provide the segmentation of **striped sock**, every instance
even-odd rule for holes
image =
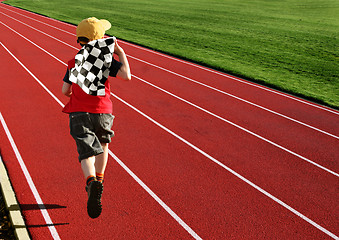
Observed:
[[[96,181],[97,180],[95,176],[91,175],[88,177],[87,176],[86,183],[88,186],[92,181]]]
[[[104,174],[102,173],[96,173],[96,178],[98,181],[103,182],[104,176]]]

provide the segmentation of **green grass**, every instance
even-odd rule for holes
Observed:
[[[6,3],[49,16],[53,18],[76,24],[83,19],[91,16],[108,19],[114,25],[108,33],[122,39],[177,56],[238,76],[266,85],[339,109],[339,83],[338,79],[339,65],[338,59],[339,0],[85,0],[74,1],[64,0],[8,0]]]

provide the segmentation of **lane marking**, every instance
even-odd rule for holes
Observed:
[[[267,87],[238,78],[231,75],[214,70],[207,67],[202,66],[186,61],[177,58],[149,49],[124,41],[123,42],[127,45],[129,45],[133,47],[138,48],[142,50],[147,51],[160,56],[188,65],[207,71],[221,76],[227,78],[231,79],[244,84],[254,87],[285,97],[299,102],[308,105],[334,114],[339,115],[339,112],[335,110],[319,105],[307,101],[287,94]]]
[[[175,213],[144,183],[115,155],[109,149],[109,153],[124,170],[141,186],[162,208],[173,218],[179,223],[179,225],[183,227],[194,239],[201,240],[201,238]],[[0,43],[9,54],[28,72],[38,83],[46,92],[50,94],[55,101],[62,107],[64,107],[64,104],[41,82],[25,65],[21,63],[21,61],[17,58],[0,42]],[[55,239],[59,239],[61,238],[57,238]],[[1,111],[0,114],[1,116]]]
[[[29,13],[29,14],[34,16],[35,17],[43,18],[50,21],[55,22],[59,24],[62,24],[68,27],[73,26],[74,28],[74,25],[70,23],[63,22],[59,20],[54,19],[47,16],[46,16],[36,13],[26,10],[22,8],[16,7],[13,6],[8,4],[4,4],[4,3],[0,1],[0,8],[2,8],[4,9],[12,12],[25,17],[39,22],[39,20],[26,16],[28,15],[20,14],[18,11],[24,12],[25,14]],[[17,10],[15,11],[11,10],[13,9]],[[43,23],[46,24],[48,23]],[[3,1],[5,0],[1,0]]]
[[[239,125],[219,116],[207,110],[188,101],[171,93],[144,80],[132,74],[132,76],[141,81],[159,90],[164,92],[173,97],[177,98],[177,99],[186,103],[208,114],[227,123],[260,139],[268,143],[301,159],[325,171],[338,177],[339,177],[339,174],[313,161],[282,146],[266,138],[247,129]],[[0,23],[1,23],[28,41],[39,48],[40,49],[57,60],[64,65],[67,66],[67,64],[63,62],[50,53],[22,35],[6,25],[0,21]]]
[[[30,188],[39,207],[42,215],[54,240],[60,240],[59,234],[58,233],[55,227],[41,198],[36,187],[24,162],[11,134],[3,117],[0,111],[0,120],[10,143],[18,161],[22,171]]]
[[[193,79],[187,77],[158,66],[145,61],[131,56],[129,56],[129,57],[144,63],[160,69],[164,71],[168,72],[174,75],[178,76],[187,80],[218,92],[246,103],[266,111],[299,124],[317,131],[334,138],[339,139],[339,136],[332,134],[318,128],[312,126],[301,121],[292,118],[285,115],[259,105],[252,102],[236,96],[234,95],[221,90],[202,83]]]
[[[64,106],[62,102],[46,87],[45,86],[28,68],[26,68],[26,66],[22,64],[20,60],[15,57],[12,53],[12,51],[11,53],[1,41],[0,43],[3,47],[24,69],[38,82],[40,86],[44,88],[44,90],[52,96],[59,104],[59,105]]]
[[[14,233],[18,240],[21,239],[30,239],[30,237],[22,213],[22,211],[19,204],[17,200],[17,198],[13,189],[12,184],[8,175],[8,171],[5,166],[4,159],[3,161],[1,154],[1,150],[0,152],[0,188],[3,195],[2,199],[5,200],[4,206],[7,208],[10,220],[14,229]],[[2,227],[3,226],[3,222],[2,221],[1,226]],[[3,212],[2,215],[3,217]]]
[[[205,152],[188,141],[172,131],[156,121],[141,111],[125,101],[116,95],[111,92],[111,95],[147,119],[184,143],[201,154],[226,170],[235,176],[260,192],[277,203],[296,215],[315,227],[329,236],[335,239],[337,238],[337,236],[323,227],[313,221],[307,217],[290,206],[279,199],[252,182],[224,164]]]
[[[256,137],[276,147],[293,155],[309,163],[313,164],[313,165],[322,169],[338,177],[339,177],[339,174],[333,171],[326,168],[319,164],[288,149],[270,140],[243,127],[224,118],[211,112],[192,103],[167,91],[148,82],[142,79],[135,76],[134,77],[147,84],[161,91],[166,93],[171,96],[192,106],[216,118],[233,126],[241,130],[246,132],[251,135]]]
[[[274,201],[299,217],[310,224],[334,239],[339,238],[331,232],[326,229],[310,219],[290,206],[258,186],[238,173],[232,169],[228,167],[202,150],[197,147],[178,135],[162,125],[130,104],[120,98],[116,95],[111,92],[111,95],[123,103],[155,124],[173,136],[179,139],[187,145],[195,150],[212,161],[226,170],[243,181],[251,186],[260,192]],[[9,53],[9,50],[0,42],[0,43]],[[16,57],[15,59],[20,62]],[[34,79],[38,79],[35,76]],[[23,64],[19,64],[23,66]],[[13,54],[10,55],[14,56]],[[170,214],[172,213],[167,212]]]
[[[143,188],[147,193],[153,197],[153,199],[157,201],[159,205],[163,207],[188,233],[189,231],[190,235],[196,239],[201,239],[182,219],[174,212],[173,212],[171,208],[160,199],[147,185],[130,170],[118,157],[109,150],[109,154],[113,157],[120,166],[125,169],[126,172]]]
[[[0,12],[2,14],[22,24],[34,30],[51,38],[65,45],[74,49],[79,50],[79,48],[77,48],[57,38],[42,31],[36,28],[32,27],[32,26],[10,16],[2,12]],[[3,24],[5,25],[4,22]]]
[[[76,36],[76,34],[74,34],[65,30],[62,29],[46,23],[41,21],[28,16],[17,12],[12,10],[8,8],[3,7],[3,5],[0,5],[0,8],[2,8],[12,12],[16,14],[27,18],[35,21],[45,25],[56,29],[73,36]],[[58,23],[61,23],[69,27],[74,27],[74,25],[68,24],[57,20],[52,18],[47,18],[49,17],[43,16],[32,12],[28,12],[35,15],[46,18],[46,19],[54,21]],[[14,8],[17,10],[18,10],[18,8]],[[22,10],[26,12],[28,11]]]
[[[121,40],[120,41],[127,45],[155,54],[178,62],[198,68],[230,79],[264,90],[299,102],[316,108],[330,112],[339,116],[339,112],[326,107],[309,102],[295,97],[282,92],[265,87],[230,75],[202,66],[189,62],[160,53],[140,46]],[[48,26],[66,33],[73,36],[76,36],[76,34],[67,31],[46,23],[19,13],[8,8],[0,6],[5,9],[14,13],[33,20]],[[50,20],[52,20],[60,24],[63,24],[69,26],[75,26],[70,24],[68,24],[51,18],[44,17]],[[27,11],[23,10],[26,13],[32,14],[39,17],[43,17],[44,16]],[[208,86],[211,90],[215,88],[204,84],[199,82],[199,84]],[[130,55],[129,55],[127,56],[140,60]],[[172,71],[165,69],[169,72],[173,72]],[[188,78],[187,76],[183,78]],[[183,76],[180,74],[177,75]],[[160,68],[162,67],[156,66]],[[13,8],[16,9],[18,8]],[[150,64],[153,65],[155,64]]]

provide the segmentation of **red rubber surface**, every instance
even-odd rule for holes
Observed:
[[[113,239],[190,239],[195,237],[205,239],[331,239],[339,235],[338,212],[339,113],[334,110],[300,100],[261,86],[120,41],[120,45],[124,48],[130,62],[133,78],[130,83],[111,78],[110,82],[113,93],[180,137],[174,136],[113,96],[115,121],[113,127],[116,134],[109,149],[194,232],[187,230],[174,218],[111,157],[106,171],[103,198],[103,214],[97,219],[93,220],[87,217],[85,183],[77,158],[75,144],[69,133],[67,115],[61,112],[61,107],[52,97],[14,58],[11,53],[58,99],[65,105],[67,98],[61,94],[62,79],[67,68],[64,64],[76,54],[75,27],[0,3],[0,47],[1,65],[0,112],[3,117],[38,192],[53,224],[46,223],[19,164],[3,125],[0,128],[0,144],[3,160],[7,168],[29,231],[33,239],[88,239],[92,238]],[[51,226],[55,227],[58,236],[53,236],[49,230]],[[214,90],[192,81],[198,81],[219,90]],[[162,91],[142,81],[146,81],[170,93]]]

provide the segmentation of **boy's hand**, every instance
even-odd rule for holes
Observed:
[[[118,55],[119,56],[122,54],[124,54],[124,50],[119,46],[117,41],[116,39],[114,49],[114,53]]]
[[[114,53],[119,57],[119,61],[123,64],[122,65],[120,69],[117,74],[117,76],[125,80],[131,80],[131,76],[129,64],[125,53],[123,49],[119,46],[117,41],[116,39],[114,49]]]

